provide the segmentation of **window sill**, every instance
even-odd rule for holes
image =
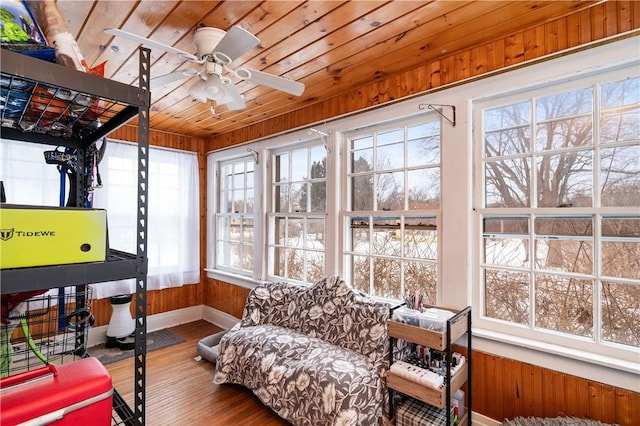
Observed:
[[[553,370],[573,375],[587,379],[630,390],[640,393],[640,364],[597,355],[585,352],[496,332],[483,329],[473,328],[473,349],[494,354],[545,368],[553,365]]]
[[[222,281],[245,288],[252,289],[257,286],[264,283],[263,281],[257,280],[250,277],[216,269],[204,268],[205,272],[207,273],[207,277],[210,278]]]

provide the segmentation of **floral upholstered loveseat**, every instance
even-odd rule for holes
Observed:
[[[264,404],[270,407],[283,418],[297,426],[316,425],[378,425],[382,423],[386,390],[383,384],[383,375],[388,363],[387,320],[389,316],[389,306],[362,296],[338,277],[324,278],[310,287],[279,283],[270,283],[254,288],[248,297],[242,320],[221,338],[214,379],[214,383],[236,383],[250,388]]]

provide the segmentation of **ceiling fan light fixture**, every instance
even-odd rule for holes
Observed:
[[[207,84],[202,78],[197,78],[197,81],[190,87],[188,91],[190,95],[200,102],[203,103],[207,102]]]
[[[221,80],[219,75],[215,74],[211,74],[207,77],[206,86],[206,91],[208,99],[219,100],[225,97],[225,86]]]

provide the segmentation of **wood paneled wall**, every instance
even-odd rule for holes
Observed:
[[[213,308],[229,314],[237,318],[241,318],[247,297],[249,293],[249,289],[213,279],[207,277],[204,293],[204,304]]]
[[[147,316],[203,304],[204,284],[206,275],[203,269],[206,264],[206,167],[206,152],[204,148],[205,144],[202,139],[151,130],[149,136],[149,141],[151,145],[167,148],[196,152],[198,156],[199,177],[200,185],[200,256],[201,274],[199,282],[181,287],[153,291],[149,291],[147,295]],[[111,314],[111,306],[108,298],[92,301],[92,311],[96,319],[95,326],[108,325]],[[125,141],[137,142],[138,136],[138,127],[134,125],[125,125],[110,134],[109,138]]]
[[[640,417],[640,394],[635,392],[600,383],[491,354],[474,351],[472,358],[472,380],[473,410],[493,419],[501,421],[519,416],[551,417],[568,416],[593,419],[609,424],[617,424],[621,426],[633,426],[638,424]]]
[[[479,46],[427,62],[423,65],[394,75],[378,79],[362,87],[355,88],[327,101],[311,104],[293,113],[274,117],[239,130],[213,136],[207,140],[207,150],[216,150],[308,125],[383,104],[409,96],[423,93],[471,78],[475,78],[548,55],[560,54],[568,49],[577,48],[596,41],[640,28],[640,1],[608,1],[577,13],[518,32]]]
[[[406,97],[503,70],[508,67],[523,65],[527,61],[544,60],[551,55],[564,55],[570,49],[586,47],[587,44],[617,35],[638,35],[640,24],[640,1],[608,1],[583,11],[518,32],[476,47],[427,62],[419,67],[373,81],[369,84],[344,93],[328,101],[309,105],[291,114],[274,117],[239,130],[214,136],[207,140],[207,150],[220,149],[337,117]],[[473,358],[473,411],[500,421],[518,416],[571,416],[584,417],[625,426],[637,425],[640,419],[640,394],[498,356],[474,351]],[[248,293],[247,289],[207,278],[204,299],[205,304],[239,318]]]

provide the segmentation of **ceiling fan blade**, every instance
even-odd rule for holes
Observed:
[[[134,41],[146,46],[159,49],[169,53],[177,54],[179,56],[187,60],[198,61],[198,58],[194,55],[168,45],[148,39],[126,31],[114,28],[110,28],[103,31],[106,33],[114,36],[126,38],[130,40]]]
[[[192,69],[185,69],[166,74],[150,79],[150,88],[152,89],[160,87],[168,84],[178,80],[198,74],[198,70]]]
[[[305,89],[305,85],[302,83],[294,81],[275,75],[251,69],[237,69],[235,73],[237,77],[245,80],[249,80],[258,84],[273,88],[297,96],[301,96]]]
[[[220,41],[215,48],[213,52],[221,53],[229,59],[229,63],[238,58],[251,49],[259,45],[260,41],[256,36],[238,26],[233,26]]]

